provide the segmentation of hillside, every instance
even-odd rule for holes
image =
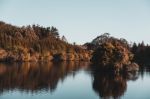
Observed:
[[[0,22],[0,61],[48,61],[55,60],[53,61],[68,60],[89,60],[90,58],[90,52],[82,48],[82,46],[69,44],[66,40],[64,36],[61,38],[60,39],[58,29],[52,26],[53,27],[45,27],[37,25],[28,26],[24,26],[20,27],[11,25],[12,24],[7,24],[4,22]]]

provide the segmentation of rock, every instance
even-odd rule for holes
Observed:
[[[31,56],[30,58],[30,62],[37,62],[38,60],[39,59],[35,56]]]
[[[76,53],[74,54],[75,60],[76,61],[80,61],[79,56],[80,55]]]
[[[134,71],[130,72],[126,72],[126,79],[129,80],[130,80],[134,81],[138,79],[139,75],[137,71],[132,72]]]
[[[88,61],[90,60],[90,56],[91,54],[85,52],[81,53],[70,52],[68,53],[63,52],[61,53],[57,53],[57,51],[54,55],[53,53],[51,54],[48,52],[46,52],[43,54],[35,52],[30,53],[30,52],[27,51],[23,52],[16,52],[8,51],[1,49],[0,50],[0,61],[7,62],[12,62],[16,61],[21,62],[28,62],[26,61],[30,62],[45,61],[82,61],[80,60],[84,61]]]
[[[8,53],[4,50],[2,49],[0,49],[0,61],[4,61]]]
[[[71,61],[75,60],[75,55],[72,53],[67,53],[66,55],[66,59],[67,61]]]
[[[125,71],[129,72],[134,71],[138,71],[139,69],[139,65],[135,63],[132,63],[128,65],[125,65],[124,70],[125,68]]]

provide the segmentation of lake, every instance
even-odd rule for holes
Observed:
[[[91,68],[89,63],[87,62],[69,62],[53,63],[49,62],[31,63],[27,62],[27,63],[0,64],[0,99],[99,99],[103,98],[110,99],[116,98],[115,99],[150,99],[150,71],[148,68],[144,68],[138,72],[129,73],[121,75],[120,74],[114,75],[108,72],[101,72],[94,70]]]

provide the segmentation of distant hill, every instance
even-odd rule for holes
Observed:
[[[89,51],[85,49],[84,50],[81,46],[69,44],[63,35],[62,40],[59,36],[59,34],[58,29],[52,26],[53,27],[45,27],[37,25],[31,25],[33,26],[27,25],[29,26],[24,26],[20,27],[9,24],[6,23],[1,21],[0,24],[0,60],[3,61],[32,61],[55,60],[89,60]]]

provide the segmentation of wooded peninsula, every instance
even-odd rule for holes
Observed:
[[[0,61],[3,62],[27,62],[48,61],[55,61],[53,62],[62,61],[90,61],[94,64],[98,64],[103,66],[108,65],[115,65],[115,68],[118,68],[118,66],[123,69],[124,65],[125,65],[133,63],[132,65],[137,66],[132,62],[137,62],[138,64],[145,63],[149,64],[150,54],[150,47],[149,45],[145,45],[144,42],[140,43],[136,44],[138,43],[129,44],[128,41],[122,38],[116,38],[112,36],[111,37],[109,33],[100,34],[102,35],[98,36],[90,42],[85,43],[85,44],[81,45],[75,44],[77,43],[72,44],[68,42],[65,36],[60,37],[58,29],[55,27],[45,27],[38,25],[31,25],[19,27],[0,21]]]

